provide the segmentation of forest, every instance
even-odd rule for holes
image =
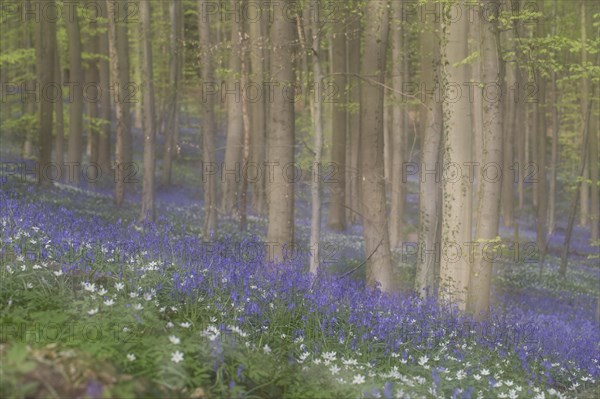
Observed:
[[[537,398],[600,398],[600,2],[591,0],[1,0],[0,11],[0,398]]]

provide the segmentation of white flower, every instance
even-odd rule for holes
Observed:
[[[508,393],[508,398],[511,399],[517,399],[519,395],[518,394],[515,389],[510,389]]]
[[[355,375],[352,381],[352,384],[361,384],[365,383],[365,377],[363,375],[357,374],[359,375]]]
[[[303,352],[299,357],[298,362],[301,363],[305,361],[309,355],[309,352]]]
[[[96,287],[94,283],[84,282],[83,285],[83,289],[86,291],[92,292],[92,293],[96,291]]]
[[[93,309],[92,309],[87,312],[89,315],[93,315],[97,313],[99,309],[97,308]]]
[[[39,264],[35,264],[32,268],[35,270],[38,270],[42,268]]]
[[[57,270],[59,271],[54,271],[53,274],[58,277],[59,276],[63,275],[63,274],[62,270]]]
[[[476,374],[472,376],[478,381],[482,378],[481,377],[479,374]]]
[[[124,283],[120,282],[116,282],[114,286],[117,291],[120,291],[124,289]]]
[[[332,365],[330,368],[330,372],[334,375],[336,375],[340,370],[340,368],[336,365]]]
[[[180,326],[184,328],[189,328],[191,325],[191,323],[187,322],[182,322],[184,323],[180,323]]]
[[[334,361],[336,358],[336,352],[332,352],[334,351],[330,352],[324,352],[322,355],[322,357],[326,360],[330,361]]]
[[[169,339],[171,343],[176,345],[180,343],[180,339],[177,337],[173,335],[172,335],[168,337],[170,338]]]
[[[174,351],[176,352],[173,352],[171,357],[171,361],[175,363],[178,363],[182,361],[184,357],[183,353],[179,351]]]
[[[344,359],[343,358],[342,363],[347,366],[352,365],[357,365],[358,363],[356,359]]]
[[[463,380],[466,375],[465,371],[461,370],[459,370],[456,375],[457,380]]]
[[[30,282],[29,281],[26,285],[26,286],[28,289],[32,289],[33,288],[33,284]]]
[[[266,344],[265,344],[263,348],[264,353],[268,353],[267,354],[272,352],[271,348]]]
[[[143,308],[143,306],[142,305],[138,303],[139,304],[135,304],[134,307],[135,310],[142,310]]]
[[[114,304],[114,300],[110,299],[109,299],[105,301],[104,300],[104,304],[107,306],[112,306]]]
[[[426,356],[421,356],[418,361],[418,363],[420,366],[424,366],[428,361],[430,359]]]
[[[173,328],[174,326],[174,324],[173,323],[169,321],[166,325],[166,328]]]
[[[128,354],[127,355],[127,359],[132,362],[136,360],[136,358],[135,354],[130,353]]]
[[[138,293],[133,291],[131,292],[130,293],[130,298],[134,298],[138,297]]]
[[[217,318],[213,316],[211,316],[210,319],[209,319],[211,323],[215,323],[217,322]]]
[[[485,369],[482,369],[480,373],[482,374],[480,375],[486,376],[490,374],[490,371],[489,370],[484,368]]]
[[[103,288],[101,288],[98,292],[99,295],[102,296],[106,294],[107,292],[107,290]]]
[[[152,294],[150,293],[145,293],[144,296],[143,296],[146,301],[151,301],[152,299]]]

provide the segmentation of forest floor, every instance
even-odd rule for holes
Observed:
[[[266,219],[250,216],[248,233],[239,233],[236,220],[222,218],[218,234],[209,240],[200,236],[203,217],[198,161],[184,152],[174,171],[174,187],[158,189],[158,221],[154,224],[137,226],[137,192],[129,193],[125,207],[115,210],[108,187],[95,187],[93,192],[61,185],[41,191],[29,180],[3,174],[0,195],[1,238],[0,343],[2,397],[100,397],[283,398],[425,397],[592,398],[600,394],[600,329],[593,319],[600,278],[596,247],[591,247],[585,229],[576,229],[566,279],[557,276],[561,228],[557,229],[543,267],[514,256],[512,229],[500,229],[506,248],[494,271],[492,316],[487,322],[476,322],[454,310],[415,298],[410,292],[414,277],[414,260],[400,249],[394,252],[395,275],[404,292],[390,298],[363,287],[364,267],[342,280],[339,276],[364,262],[361,226],[350,226],[345,233],[324,230],[322,240],[330,245],[325,273],[316,282],[304,273],[307,256],[275,268],[248,248],[265,233]],[[298,243],[308,244],[308,190],[299,187],[296,231]],[[407,226],[416,226],[416,182],[409,182]],[[534,221],[521,217],[519,234],[523,243],[535,239]],[[4,147],[0,155],[3,161],[15,160],[14,149]],[[414,233],[414,227],[406,228],[407,237]]]

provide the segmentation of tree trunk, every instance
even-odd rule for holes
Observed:
[[[365,33],[364,52],[361,64],[361,77],[368,80],[361,85],[360,103],[361,109],[360,128],[361,126],[360,142],[361,212],[363,220],[363,231],[367,260],[367,284],[374,286],[380,283],[380,289],[385,292],[391,292],[394,287],[391,263],[391,257],[387,218],[383,158],[383,116],[384,96],[383,85],[385,73],[387,40],[388,36],[388,10],[385,2],[377,2],[364,8]]]
[[[585,164],[583,176],[583,180],[581,184],[579,224],[581,226],[587,226],[589,223],[590,210],[589,206],[590,188],[588,181],[590,178],[590,168],[589,157],[588,160]],[[581,39],[582,46],[581,53],[581,62],[583,66],[588,62],[587,43],[587,13],[586,0],[581,0],[580,5],[580,17]],[[581,111],[583,123],[586,123],[585,114],[590,100],[589,91],[589,81],[587,77],[583,77],[581,81]],[[585,125],[583,130],[588,129]]]
[[[202,109],[203,115],[202,119],[203,165],[202,175],[203,179],[204,208],[205,218],[204,216],[203,234],[205,238],[209,237],[217,230],[217,177],[216,173],[217,169],[215,153],[215,146],[216,130],[214,112],[215,103],[213,95],[209,95],[202,99]],[[210,22],[205,9],[209,4],[208,0],[198,0],[198,15],[199,37],[201,49],[202,77],[204,90],[209,85],[214,83],[211,47]]]
[[[154,91],[153,82],[152,59],[151,32],[150,22],[151,18],[150,7],[150,2],[145,0],[140,0],[140,8],[141,30],[140,35],[141,39],[140,43],[142,51],[141,67],[142,75],[143,111],[143,123],[144,143],[143,166],[142,203],[140,215],[140,221],[148,220],[155,221],[155,143],[156,137]]]
[[[403,181],[402,170],[404,162],[404,138],[407,133],[404,129],[404,120],[407,116],[405,112],[405,105],[402,98],[398,93],[402,91],[402,82],[404,78],[404,58],[408,52],[405,49],[405,45],[408,41],[408,36],[403,37],[402,9],[403,5],[400,1],[392,3],[393,19],[391,23],[392,29],[392,84],[395,98],[393,103],[391,137],[391,143],[392,149],[391,156],[392,160],[391,171],[391,192],[392,196],[391,200],[390,219],[390,244],[392,248],[396,247],[402,243],[404,200],[404,195],[405,185]]]
[[[479,209],[477,213],[476,242],[483,244],[475,246],[474,264],[471,269],[470,282],[470,309],[477,319],[482,319],[488,316],[493,262],[485,254],[489,253],[485,247],[495,248],[497,244],[492,244],[498,234],[498,230],[502,184],[503,145],[504,140],[503,133],[502,97],[500,95],[495,99],[486,97],[483,107],[483,130],[482,177],[479,182]],[[483,81],[487,85],[494,83],[500,88],[504,87],[503,67],[499,33],[497,20],[489,20],[484,17],[481,21],[482,45],[481,49],[483,72]],[[499,9],[500,4],[499,0],[486,0],[483,6],[488,5],[490,9]],[[491,168],[497,170],[488,172]]]
[[[331,192],[328,220],[328,224],[331,229],[339,231],[346,229],[345,190],[346,178],[345,174],[346,166],[346,81],[346,43],[345,28],[346,20],[344,16],[345,11],[343,3],[339,3],[340,8],[332,27],[332,38],[331,42],[332,48],[331,70],[333,75],[333,83],[338,90],[339,96],[332,102],[332,134],[331,157],[336,173],[328,184]],[[321,93],[321,80],[317,80],[315,75],[315,82]],[[322,98],[316,100],[322,102]]]
[[[64,161],[64,130],[63,97],[62,97],[54,103],[54,110],[56,119],[55,128],[56,132],[55,145],[55,161],[62,169]],[[55,50],[53,55],[54,61],[54,82],[64,88],[63,81],[60,58],[60,53]],[[51,34],[54,35],[53,41],[57,46],[57,32],[55,26]]]
[[[99,142],[98,119],[99,115],[98,102],[91,98],[87,98],[85,102],[87,112],[89,127],[89,132],[87,145],[88,151],[89,163],[98,167],[99,153]],[[87,66],[84,72],[85,81],[85,85],[91,87],[99,87],[99,76],[98,59],[99,49],[98,34],[88,38],[84,46],[86,52],[92,56],[88,61]],[[96,21],[90,21],[90,27],[93,33],[97,33],[98,27]],[[92,174],[90,181],[85,183],[97,183]]]
[[[128,26],[131,22],[123,18],[116,24],[116,35],[117,51],[119,59],[119,66],[120,88],[124,98],[121,104],[123,117],[122,122],[123,126],[122,147],[124,165],[130,168],[132,167],[133,155],[131,104],[142,104],[139,100],[139,85],[131,81],[129,55],[130,50],[129,43]],[[126,9],[129,0],[120,0],[119,6],[121,11]],[[107,143],[108,148],[110,151],[110,142]],[[141,118],[141,113],[138,119],[138,125]],[[133,6],[129,5],[130,9]]]
[[[251,124],[252,124],[250,143],[251,160],[255,166],[262,166],[265,158],[265,96],[261,95],[250,103]],[[261,85],[265,78],[264,71],[264,65],[265,39],[263,29],[263,18],[256,22],[252,21],[248,22],[249,28],[250,44],[249,48],[250,54],[251,80],[253,84]],[[263,173],[253,177],[252,186],[252,202],[254,211],[261,216],[265,213],[265,174]]]
[[[55,61],[53,56],[56,50],[56,26],[46,18],[41,18],[41,20],[36,26],[37,35],[36,46],[36,68],[39,85],[43,88],[50,84],[54,77],[54,71]],[[41,95],[40,99],[38,153],[38,164],[40,172],[38,175],[38,185],[46,186],[51,184],[53,177],[47,173],[42,173],[51,162],[52,142],[53,104],[48,95]]]
[[[183,50],[181,41],[183,41],[179,34],[181,32],[180,25],[182,22],[182,3],[177,1],[169,3],[169,11],[171,22],[171,27],[169,49],[170,64],[169,65],[169,98],[167,106],[167,126],[165,134],[165,144],[163,153],[162,178],[161,182],[163,186],[171,186],[172,164],[175,151],[175,141],[176,131],[179,127],[177,117],[178,100],[180,87],[181,73],[180,54]]]
[[[313,123],[315,135],[314,148],[313,173],[311,184],[311,228],[310,243],[311,253],[309,271],[316,276],[319,270],[320,260],[320,240],[321,218],[321,180],[320,171],[323,141],[323,136],[322,99],[318,96],[313,103]],[[320,36],[321,32],[317,18],[313,14],[312,19],[312,51],[313,71],[315,87],[321,88],[323,77],[320,57],[321,53],[320,42]],[[337,42],[338,46],[345,46],[345,36],[340,34],[341,38],[334,39],[334,51]],[[314,9],[319,9],[319,0],[313,0]],[[341,174],[345,173],[345,169],[339,168]],[[343,64],[345,71],[345,50]],[[344,210],[343,207],[341,210],[343,215]],[[345,123],[344,125],[344,135],[345,133]]]
[[[514,220],[514,176],[510,169],[513,168],[514,158],[513,143],[515,136],[516,121],[515,114],[517,105],[514,101],[514,98],[509,95],[509,86],[514,84],[516,80],[515,73],[515,69],[511,66],[507,68],[507,63],[501,57],[502,69],[508,75],[502,82],[502,111],[506,120],[503,126],[504,133],[503,158],[502,169],[503,175],[501,199],[503,222],[504,226],[508,227],[512,227]],[[507,42],[513,41],[512,31],[505,31],[508,36]]]
[[[66,20],[68,40],[70,73],[69,78],[70,82],[64,85],[69,85],[70,97],[71,101],[69,106],[70,112],[68,150],[67,158],[69,163],[74,167],[76,171],[73,175],[68,177],[69,182],[77,186],[80,182],[81,171],[82,151],[83,112],[83,95],[82,86],[83,78],[81,52],[80,32],[77,13],[73,11]]]
[[[99,33],[99,53],[107,58],[102,58],[98,61],[99,73],[99,84],[103,94],[99,103],[99,117],[101,121],[101,125],[99,129],[98,138],[98,155],[97,159],[98,165],[102,171],[104,179],[110,179],[111,165],[110,145],[111,129],[110,75],[109,60],[111,59],[108,41],[108,31]],[[107,8],[105,3],[101,2],[100,6],[105,13]]]
[[[448,176],[443,177],[442,250],[440,269],[440,287],[442,298],[458,306],[460,310],[465,310],[467,301],[467,292],[469,284],[470,264],[468,256],[464,256],[466,242],[471,242],[472,228],[470,203],[471,193],[471,185],[467,175],[462,169],[472,160],[472,135],[469,98],[464,92],[457,99],[453,99],[451,92],[444,97],[444,170],[448,169]],[[468,18],[460,18],[457,22],[444,21],[445,39],[443,53],[444,61],[443,87],[469,81],[469,67],[461,63],[468,55]],[[465,7],[464,1],[460,0],[460,6]],[[455,259],[457,252],[459,256]],[[448,166],[455,164],[455,167]]]
[[[441,176],[439,172],[432,175],[431,171],[439,170],[440,148],[442,140],[443,122],[442,104],[433,94],[429,94],[425,101],[426,108],[425,123],[422,127],[422,153],[420,166],[421,174],[419,189],[419,232],[417,262],[415,282],[415,290],[423,297],[433,294],[436,271],[439,267],[440,246],[438,240],[441,229],[441,192],[440,188]],[[425,74],[422,78],[425,83],[434,87],[438,86],[440,82],[440,60],[439,23],[430,18],[427,22],[426,30],[422,38],[422,63]]]
[[[231,75],[229,82],[223,83],[224,89],[223,88],[227,103],[227,133],[225,153],[225,161],[222,167],[221,174],[221,181],[223,185],[222,200],[222,211],[226,214],[231,214],[236,211],[238,204],[241,172],[241,164],[243,132],[241,89],[239,83],[239,76],[241,63],[240,48],[240,43],[242,32],[242,28],[239,21],[235,18],[231,18],[231,49],[229,61],[229,72]]]
[[[115,18],[108,18],[108,40],[109,58],[111,62],[110,69],[111,81],[115,89],[114,96],[116,127],[115,160],[115,169],[114,173],[115,185],[115,205],[120,208],[123,204],[125,183],[124,166],[125,155],[123,149],[123,144],[125,131],[124,118],[123,99],[121,95],[121,82],[120,69],[121,60],[118,51],[118,33]],[[108,125],[110,130],[110,109],[106,110],[106,106],[111,106],[107,100],[107,104],[103,102],[102,108],[104,118],[108,117]],[[110,0],[107,0],[107,8],[111,16],[116,14],[114,8],[116,3]],[[106,140],[105,147],[108,143],[109,136],[102,140]]]
[[[360,69],[361,27],[361,20],[355,13],[354,15],[348,15],[348,21],[346,34],[347,56],[347,72],[349,76],[348,82],[349,86],[348,101],[351,106],[351,111],[348,112],[349,118],[348,132],[350,151],[350,156],[348,168],[349,170],[349,178],[347,182],[350,186],[350,195],[346,198],[347,206],[347,220],[353,223],[357,222],[359,214],[359,175],[358,171],[359,165],[360,125],[360,112],[359,108],[360,100],[360,81],[358,77]],[[356,7],[354,1],[350,7]]]
[[[545,258],[546,247],[547,225],[547,199],[546,176],[546,136],[547,132],[546,123],[546,80],[541,74],[541,70],[536,70],[536,84],[539,91],[539,98],[536,105],[537,131],[534,131],[534,140],[537,140],[536,146],[537,156],[538,178],[536,186],[537,202],[537,224],[537,248],[540,254],[540,267],[543,267],[541,260]],[[543,20],[539,20],[537,28],[537,37],[544,37],[544,31]],[[539,11],[543,11],[543,0],[538,0]]]
[[[271,260],[283,261],[285,248],[289,248],[293,241],[294,233],[294,187],[293,180],[295,170],[286,167],[294,163],[295,120],[294,115],[294,86],[293,43],[296,39],[295,34],[295,24],[293,19],[284,17],[281,12],[283,8],[276,7],[273,24],[271,28],[271,39],[272,47],[270,75],[272,80],[281,84],[273,91],[268,129],[268,140],[269,144],[267,160],[274,165],[272,174],[269,170],[268,201],[268,223],[267,242],[272,250],[270,256]],[[290,0],[285,0],[285,6],[290,6]]]
[[[558,104],[557,79],[556,72],[552,71],[552,116],[552,143],[550,167],[549,192],[548,207],[548,230],[549,234],[553,233],[555,228],[556,198],[557,169],[558,157],[558,139],[559,127]],[[557,0],[553,0],[553,13],[552,35],[555,36],[557,27]]]

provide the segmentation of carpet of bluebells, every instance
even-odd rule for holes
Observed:
[[[316,278],[305,273],[307,260],[304,255],[280,265],[266,261],[259,239],[265,221],[253,218],[248,234],[237,233],[233,222],[224,221],[223,233],[209,239],[200,237],[201,208],[183,203],[168,206],[161,202],[156,223],[137,225],[135,203],[129,203],[121,210],[114,210],[110,197],[61,186],[42,191],[30,183],[5,177],[0,194],[2,267],[0,273],[0,341],[2,397],[71,397],[314,398],[548,398],[595,397],[600,375],[600,328],[594,322],[595,290],[599,281],[598,268],[581,259],[582,267],[570,266],[567,289],[538,274],[537,265],[504,265],[506,272],[496,272],[493,313],[487,322],[476,322],[454,310],[404,293],[388,296],[366,288],[359,278],[330,267]],[[357,257],[359,242],[356,236],[325,234],[329,240],[336,240],[342,259]],[[544,276],[554,275],[551,259]]]

